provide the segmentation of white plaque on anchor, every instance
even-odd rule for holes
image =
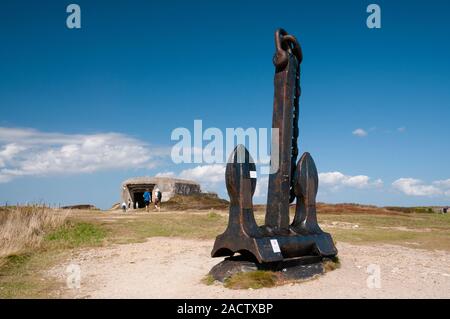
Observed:
[[[275,253],[279,253],[281,252],[277,239],[271,239],[270,241],[272,248],[273,252]]]

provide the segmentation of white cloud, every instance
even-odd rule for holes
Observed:
[[[225,186],[225,175],[226,165],[216,164],[211,164],[209,165],[200,165],[190,169],[183,170],[178,174],[171,171],[159,173],[155,176],[166,177],[176,177],[180,178],[193,180],[200,183],[203,188],[210,191],[221,192],[226,191]],[[267,195],[268,179],[269,179],[267,175],[258,176],[257,181],[254,197],[264,197]]]
[[[445,181],[437,181],[432,184],[426,184],[422,181],[418,179],[410,178],[400,178],[393,182],[392,185],[394,188],[409,196],[428,196],[445,195],[448,190],[450,190],[450,184],[449,180]]]
[[[367,131],[365,131],[365,130],[361,128],[359,128],[355,129],[352,133],[354,135],[360,137],[364,137],[368,135]]]
[[[401,133],[404,133],[406,131],[406,127],[400,127],[396,129],[398,130],[397,131]]]
[[[11,143],[13,144],[8,144],[4,146],[2,150],[0,150],[0,168],[4,167],[12,160],[15,155],[25,150],[26,148],[22,146],[15,144]]]
[[[10,128],[0,127],[0,182],[7,182],[19,176],[41,176],[55,174],[62,174],[83,173],[109,169],[140,168],[146,168],[155,167],[158,157],[164,156],[166,151],[162,149],[155,149],[151,151],[147,144],[137,139],[119,133],[77,134],[48,133],[26,128]]]
[[[166,171],[168,172],[161,172],[156,174],[155,176],[158,177],[169,177],[173,178],[177,176],[176,175],[175,173],[171,171]]]
[[[319,173],[319,181],[320,185],[321,185],[335,189],[342,187],[349,187],[361,189],[367,188],[380,187],[384,184],[381,179],[372,180],[369,176],[363,175],[350,176],[337,171],[333,172]]]
[[[446,179],[448,180],[442,180],[434,181],[433,184],[444,189],[449,189],[450,191],[450,179]]]
[[[200,182],[209,184],[213,184],[221,182],[224,183],[225,179],[225,165],[219,164],[212,164],[210,165],[200,165],[194,168],[190,169],[186,169],[180,172],[179,177],[186,179],[191,179]]]
[[[222,164],[211,164],[209,165],[199,165],[193,168],[183,170],[178,174],[172,171],[162,172],[155,175],[158,177],[169,177],[185,179],[192,180],[197,182],[201,184],[202,189],[210,191],[216,191],[223,190],[223,186],[225,182],[225,172],[226,166]]]

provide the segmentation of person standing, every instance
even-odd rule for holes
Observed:
[[[149,205],[151,201],[151,194],[149,189],[147,189],[144,193],[143,195],[146,209],[147,213],[148,211]]]
[[[160,188],[156,188],[154,191],[154,200],[155,208],[159,210],[160,210],[160,204],[162,196],[162,194],[159,189]]]

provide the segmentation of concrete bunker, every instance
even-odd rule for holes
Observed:
[[[141,208],[145,207],[143,195],[146,190],[150,191],[153,201],[153,192],[157,187],[160,191],[162,196],[161,201],[163,202],[167,201],[176,194],[185,195],[197,194],[201,192],[200,185],[194,181],[188,180],[164,177],[135,177],[127,180],[122,183],[121,201],[126,203],[131,208]]]

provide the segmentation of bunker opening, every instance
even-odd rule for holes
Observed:
[[[128,185],[124,186],[124,191],[126,200],[124,200],[127,205],[129,204],[130,208],[136,209],[145,207],[144,192],[149,191],[151,195],[150,199],[153,199],[152,194],[156,186],[156,184],[152,184],[148,183],[150,184],[140,184]]]
[[[145,190],[141,191],[136,191],[132,193],[132,202],[134,203],[132,208],[141,208],[145,207],[144,194]],[[152,194],[151,190],[150,193],[151,194]],[[151,198],[152,200],[152,195]]]
[[[184,195],[197,194],[201,192],[199,184],[193,181],[162,177],[136,177],[127,180],[122,183],[121,202],[125,202],[132,209],[141,208],[145,208],[144,194],[147,190],[150,192],[151,198],[154,202],[154,190],[158,188],[161,193],[161,201],[164,202],[168,200],[177,194]]]

